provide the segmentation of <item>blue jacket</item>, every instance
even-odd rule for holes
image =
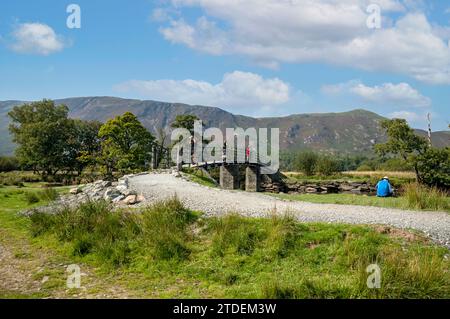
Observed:
[[[393,193],[392,187],[389,182],[388,180],[384,179],[380,181],[379,181],[376,187],[377,189],[377,196],[380,197],[387,197],[392,195]]]

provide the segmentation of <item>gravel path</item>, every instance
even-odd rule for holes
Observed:
[[[302,222],[321,222],[359,224],[374,224],[389,225],[403,229],[415,229],[423,232],[437,243],[450,247],[450,214],[443,212],[421,212],[365,206],[326,204],[321,204],[283,200],[259,193],[249,193],[238,191],[231,191],[211,188],[199,185],[169,174],[148,174],[129,178],[130,187],[145,196],[147,201],[151,201],[165,199],[176,194],[181,201],[190,209],[204,212],[209,216],[215,216],[233,212],[252,217],[263,217],[275,209],[279,213],[289,212],[297,217]]]

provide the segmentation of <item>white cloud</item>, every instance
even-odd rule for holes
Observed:
[[[386,83],[376,86],[368,86],[358,81],[350,81],[350,82],[333,85],[327,85],[322,88],[322,91],[327,94],[348,94],[359,97],[365,102],[375,105],[381,105],[401,107],[430,107],[432,103],[431,99],[421,94],[420,92],[413,88],[407,83],[402,83],[396,84],[390,83]]]
[[[420,122],[418,121],[423,121],[423,116],[420,115],[414,112],[406,111],[396,111],[398,112],[393,112],[388,115],[391,119],[392,118],[404,119],[411,123]]]
[[[11,49],[19,53],[46,55],[60,51],[65,47],[62,37],[56,34],[54,30],[49,25],[38,23],[26,23],[22,24],[19,24],[15,29],[12,34],[14,41],[11,45]]]
[[[273,66],[280,62],[295,63],[320,62],[353,67],[370,71],[386,71],[409,75],[418,80],[431,83],[450,84],[450,51],[448,41],[440,36],[442,30],[434,31],[440,27],[431,25],[424,14],[408,9],[417,7],[420,1],[408,1],[380,0],[383,15],[393,11],[402,12],[400,17],[390,22],[391,17],[384,15],[384,28],[377,30],[369,30],[366,25],[367,15],[366,10],[370,0],[193,0],[172,0],[172,5],[177,9],[187,6],[200,7],[206,14],[193,23],[187,22],[182,18],[171,21],[169,25],[160,28],[160,32],[168,41],[185,45],[196,50],[216,55],[235,54],[247,56],[261,64]]]
[[[180,81],[174,80],[157,80],[147,81],[133,80],[117,85],[114,90],[123,93],[131,93],[138,94],[145,98],[149,98],[157,100],[193,104],[208,105],[231,109],[252,108],[269,108],[286,103],[290,100],[290,88],[288,84],[277,78],[266,79],[257,74],[238,71],[225,74],[221,82],[217,84],[189,79]]]

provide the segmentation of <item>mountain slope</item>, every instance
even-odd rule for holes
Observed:
[[[178,114],[194,114],[201,118],[207,127],[218,127],[222,129],[238,127],[272,128],[276,127],[280,128],[280,141],[281,149],[312,149],[328,152],[361,153],[371,152],[373,144],[384,141],[385,137],[384,132],[380,129],[379,124],[383,117],[365,110],[357,110],[341,113],[307,114],[292,115],[285,117],[263,118],[255,118],[232,114],[221,109],[213,107],[197,106],[175,103],[170,103],[124,99],[112,97],[81,97],[55,100],[55,104],[66,104],[70,110],[70,116],[74,118],[104,121],[128,111],[136,114],[144,126],[154,133],[160,127],[164,127],[168,133],[171,124]],[[8,133],[8,118],[7,113],[13,106],[22,104],[21,100],[0,102],[0,154],[12,154],[14,147]],[[450,145],[450,132],[435,132],[432,137],[435,145],[440,147]],[[426,131],[417,130],[418,134],[426,136]]]

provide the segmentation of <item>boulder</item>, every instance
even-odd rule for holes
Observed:
[[[132,205],[137,203],[137,196],[135,195],[130,195],[126,197],[122,202],[127,205]]]
[[[76,195],[82,192],[82,189],[79,187],[74,188],[70,189],[69,193],[73,195]]]
[[[123,195],[119,195],[119,196],[113,199],[112,200],[113,203],[118,203],[124,199],[126,197]]]
[[[118,197],[122,195],[121,192],[114,188],[109,188],[105,191],[104,198],[105,200],[110,201],[111,201]]]

